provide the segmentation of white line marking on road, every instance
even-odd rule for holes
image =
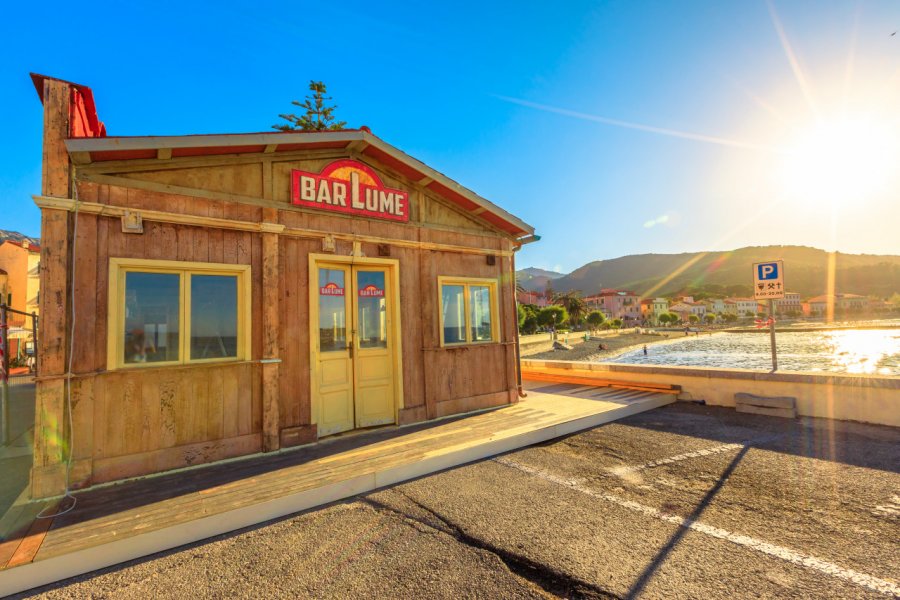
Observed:
[[[874,512],[876,515],[885,516],[900,516],[900,496],[894,494],[885,505],[876,505]]]
[[[739,443],[731,443],[673,456],[649,462],[641,465],[631,466],[622,466],[609,469],[612,474],[620,476],[685,460],[712,455],[733,450],[738,450],[746,446],[771,441],[781,436],[769,435],[749,440]]]
[[[900,597],[900,585],[894,582],[878,578],[837,565],[810,555],[805,555],[790,549],[772,544],[744,535],[732,533],[723,529],[673,515],[666,514],[654,508],[610,494],[584,487],[584,479],[567,479],[537,468],[522,464],[505,457],[501,457],[494,460],[499,463],[556,484],[561,485],[593,497],[607,501],[650,517],[706,534],[712,537],[730,542],[794,564],[812,569],[855,584],[873,591]]]
[[[689,459],[706,456],[743,448],[745,444],[741,443],[732,443],[682,454],[649,462],[641,465],[631,466],[622,466],[609,469],[614,474],[620,476],[640,471]]]

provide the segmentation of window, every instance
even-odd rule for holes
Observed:
[[[154,365],[166,365],[248,359],[250,355],[250,293],[250,266],[151,260],[131,260],[112,258],[110,262],[108,369]]]
[[[441,346],[494,342],[498,341],[498,312],[496,300],[496,280],[490,279],[439,277],[441,342]]]

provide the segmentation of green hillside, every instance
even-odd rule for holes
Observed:
[[[833,256],[837,291],[886,297],[900,290],[900,256],[888,255],[830,254],[822,250],[803,246],[767,246],[763,247],[748,247],[726,252],[630,255],[614,259],[591,262],[562,277],[553,280],[552,285],[555,291],[579,290],[588,295],[605,288],[631,289],[643,295],[671,296],[683,292],[702,292],[741,295],[751,294],[752,263],[781,259],[785,260],[785,279],[788,291],[798,291],[804,298],[824,293],[827,288],[829,259]],[[547,281],[536,278],[521,282],[528,289],[544,290]]]

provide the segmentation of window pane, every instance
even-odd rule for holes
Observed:
[[[179,361],[179,331],[180,275],[174,274],[127,272],[125,276],[125,304],[124,363],[129,364],[151,362]]]
[[[464,286],[460,285],[442,285],[442,311],[444,338],[444,343],[447,344],[466,342],[465,329],[465,319]]]
[[[319,268],[319,339],[321,352],[336,351],[345,351],[347,347],[345,297],[345,271],[336,269]]]
[[[490,290],[488,286],[470,285],[469,290],[470,320],[472,335],[472,341],[491,341],[492,337]]]
[[[358,302],[358,324],[359,348],[387,348],[386,300],[385,273],[359,271],[357,275]]]
[[[197,360],[219,358],[234,358],[238,356],[238,277],[229,275],[202,275],[192,274],[190,280],[191,313],[190,326],[190,359]]]

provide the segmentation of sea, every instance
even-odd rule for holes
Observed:
[[[900,376],[900,319],[856,324],[856,329],[853,323],[833,324],[840,329],[815,329],[811,326],[809,331],[776,331],[776,343],[779,371],[797,371]],[[728,332],[706,333],[684,337],[682,332],[669,332],[673,339],[662,344],[648,345],[648,354],[644,355],[643,349],[630,351],[604,362],[635,364],[732,368],[772,371],[770,337],[767,331],[732,333]]]

